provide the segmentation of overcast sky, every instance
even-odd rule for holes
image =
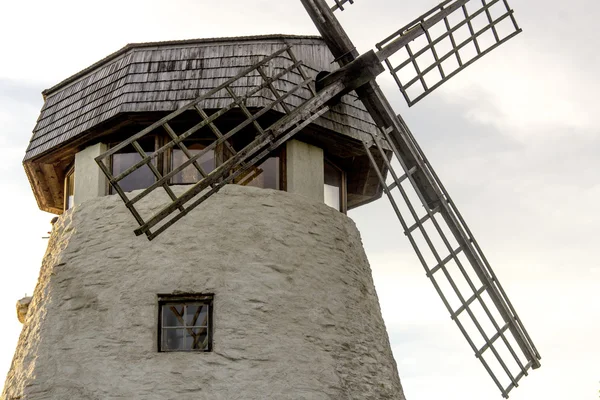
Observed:
[[[511,395],[512,400],[597,400],[600,383],[600,269],[597,255],[600,187],[600,119],[599,36],[596,20],[600,15],[600,3],[590,0],[511,0],[523,33],[473,65],[409,110],[386,72],[377,80],[407,122],[474,232],[543,357],[541,369],[532,372]],[[107,0],[95,3],[65,0],[31,2],[3,1],[0,29],[0,158],[2,204],[5,228],[0,231],[4,260],[0,273],[0,319],[3,323],[0,352],[0,383],[9,367],[21,327],[16,318],[15,301],[34,289],[52,216],[38,210],[21,163],[31,132],[43,103],[40,92],[131,42],[278,33],[317,34],[298,0],[168,0]],[[410,400],[473,400],[502,398],[451,320],[407,242],[385,198],[350,213],[360,229],[373,272],[386,323],[406,396]],[[438,2],[434,0],[358,0],[344,12],[336,13],[362,52],[386,36]]]

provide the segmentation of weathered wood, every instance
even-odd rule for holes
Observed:
[[[331,54],[320,38],[280,36],[247,40],[241,39],[203,40],[155,44],[154,46],[130,45],[125,51],[108,58],[64,82],[45,92],[46,100],[35,128],[25,159],[35,158],[54,150],[64,143],[88,132],[97,125],[124,112],[151,111],[173,111],[184,103],[217,86],[236,74],[240,69],[251,65],[259,58],[266,56],[287,43],[293,45],[299,58],[305,62],[307,76],[297,75],[287,84],[293,85],[309,77],[314,77],[318,71],[330,69]],[[360,103],[354,103],[355,98],[353,94],[314,123],[356,137],[375,129],[373,122]],[[310,90],[302,90],[286,101],[285,105],[291,108],[296,107],[311,96]],[[248,79],[244,85],[233,89],[240,96],[257,80],[262,78],[258,74]],[[200,105],[204,109],[220,109],[226,97],[221,100],[215,98]],[[259,107],[269,101],[258,92],[247,105]],[[281,62],[288,58],[288,54],[282,54]]]
[[[243,163],[258,152],[266,155],[265,146],[270,151],[277,148],[274,143],[282,144],[283,138],[287,139],[299,131],[299,128],[307,125],[327,110],[326,103],[347,88],[340,79],[325,88],[314,97],[283,118],[277,121],[266,130],[261,133],[248,145],[224,162],[209,174],[207,178],[201,180],[190,188],[177,199],[168,205],[135,230],[136,235],[146,233],[150,240],[188,212],[181,212],[167,222],[153,234],[149,230],[162,221],[179,208],[190,201],[197,195],[209,186],[216,185],[209,193],[217,191],[223,183],[232,180],[254,164],[248,163],[244,168]],[[139,198],[148,193],[160,184],[160,180],[136,197]],[[201,152],[181,165],[192,162],[203,152]],[[198,199],[185,209],[190,210],[198,204]],[[101,157],[97,159],[98,163],[102,166]],[[206,193],[201,199],[208,197]],[[233,170],[237,171],[230,174]]]
[[[60,176],[63,174],[56,170],[54,164],[41,164],[39,166],[48,184],[48,189],[52,203],[53,204],[61,204],[63,200],[63,177]]]
[[[385,70],[380,61],[377,55],[374,51],[369,51],[351,62],[333,72],[326,75],[321,79],[316,82],[317,86],[325,87],[339,80],[346,86],[346,89],[339,94],[340,99],[336,99],[337,103],[341,98],[341,96],[350,92],[373,80],[374,78]]]
[[[373,81],[355,90],[359,97],[381,130],[385,138],[392,144],[392,148],[402,167],[407,173],[417,167],[416,171],[409,178],[426,211],[429,216],[439,210],[445,224],[464,253],[470,265],[478,277],[488,288],[487,292],[496,309],[502,316],[505,322],[510,323],[510,331],[522,352],[533,367],[540,367],[539,356],[530,339],[484,257],[449,196],[426,159],[404,121],[396,114],[376,83]],[[318,29],[323,35],[332,51],[342,66],[347,64],[353,60],[355,51],[354,46],[324,0],[301,0]],[[405,223],[385,183],[385,179],[373,159],[373,164],[385,192],[389,197],[401,223]],[[420,250],[408,231],[407,235],[427,271],[428,264],[422,259]],[[431,219],[447,246],[447,241],[438,222]],[[421,226],[421,232],[431,249],[431,244]],[[488,371],[498,385],[497,379],[482,360]],[[369,146],[365,143],[365,150],[371,158]],[[409,210],[414,214],[414,209],[407,203]],[[378,136],[373,136],[374,141],[378,144]],[[499,385],[505,396],[507,391]],[[389,163],[388,167],[396,179]],[[461,265],[457,260],[457,265],[462,269]],[[473,316],[472,321],[477,323]],[[380,152],[384,151],[378,146]],[[465,337],[470,340],[465,332]]]
[[[380,60],[383,61],[388,58],[407,44],[425,33],[427,29],[429,29],[452,13],[460,8],[470,0],[458,0],[458,1],[445,8],[439,7],[435,9],[441,8],[440,11],[432,16],[426,15],[412,22],[384,40],[376,45],[380,50],[377,54]],[[391,40],[398,35],[398,38]]]
[[[23,165],[27,176],[33,191],[39,208],[44,211],[56,214],[62,213],[62,201],[57,206],[54,202],[54,197],[51,190],[48,185],[41,170],[38,165],[31,163],[24,163]]]
[[[301,0],[304,6],[335,57],[342,66],[346,65],[353,61],[359,55],[349,38],[335,17],[323,1],[319,0]],[[355,91],[377,125],[381,127],[393,127],[392,135],[395,139],[397,145],[410,168],[416,165],[416,155],[413,150],[407,147],[401,137],[402,129],[400,123],[387,99],[375,81],[372,80]],[[424,174],[420,171],[414,176],[422,192],[431,208],[435,207],[434,202],[440,198],[434,187],[430,185]]]

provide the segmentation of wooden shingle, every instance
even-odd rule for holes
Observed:
[[[45,102],[26,153],[25,162],[52,151],[72,140],[80,139],[92,128],[121,113],[156,111],[170,112],[237,74],[240,70],[253,64],[287,44],[292,45],[296,57],[304,62],[306,72],[314,77],[319,71],[332,69],[333,58],[325,44],[319,37],[277,36],[193,40],[170,42],[131,44],[44,92]],[[375,131],[375,125],[361,103],[356,101],[356,96],[352,93],[315,123],[320,126],[357,139],[363,134]],[[271,94],[266,90],[258,93],[248,101],[248,106],[260,107],[270,102]],[[258,75],[241,81],[234,91],[239,95],[245,93],[248,87],[256,85],[261,79]],[[309,97],[309,92],[300,90],[285,101],[290,105],[297,106]],[[213,98],[201,106],[206,109],[220,109],[229,99],[224,96],[222,101]],[[302,77],[292,75],[284,86],[298,83]]]

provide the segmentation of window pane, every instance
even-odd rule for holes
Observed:
[[[189,165],[189,166],[174,176],[173,175],[172,182],[174,184],[190,184],[198,182],[203,177],[193,165]],[[215,163],[214,150],[209,150],[197,160],[204,172],[208,174],[210,172],[215,168]],[[188,158],[181,149],[173,149],[171,171],[189,160]],[[197,154],[206,147],[204,144],[196,142],[183,142],[189,151],[189,153],[193,155]]]
[[[161,350],[184,350],[184,336],[185,329],[166,329],[166,328],[162,330],[162,343]]]
[[[186,335],[184,345],[185,350],[206,350],[208,347],[208,332],[206,328],[190,328],[186,330]]]
[[[335,208],[337,210],[341,210],[342,173],[329,162],[325,161],[324,166],[324,202],[331,207]]]
[[[183,319],[184,315],[184,311],[185,305],[162,305],[163,321],[163,327],[183,326],[184,324]]]
[[[208,305],[204,304],[188,304],[187,307],[185,321],[187,326],[207,326],[208,322]]]
[[[67,210],[73,207],[74,203],[74,172],[72,169],[71,172],[67,175],[66,180],[66,190],[65,192],[66,200],[65,204]]]
[[[277,155],[276,157],[270,157],[256,168],[252,169],[242,178],[241,178],[239,183],[246,186],[252,186],[262,188],[267,188],[279,190],[280,188],[280,159]]]
[[[160,351],[211,351],[212,330],[210,316],[210,312],[212,312],[212,295],[204,295],[185,298],[175,295],[171,297],[180,297],[179,302],[175,299],[165,299],[166,295],[159,298],[161,314],[160,325],[160,340],[159,347]]]
[[[144,165],[122,179],[119,183],[120,187],[126,192],[138,189],[146,188],[155,182],[155,176],[147,165]],[[116,176],[123,172],[141,160],[142,158],[135,150],[132,146],[128,146],[112,156],[112,175]],[[142,148],[148,155],[152,155],[154,151],[154,137],[147,138],[149,139],[139,141]]]

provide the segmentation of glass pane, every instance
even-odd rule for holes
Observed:
[[[280,188],[280,157],[270,157],[256,168],[251,170],[238,182],[243,185],[263,188],[267,188],[279,190]]]
[[[183,319],[184,315],[184,311],[185,305],[162,305],[163,323],[163,327],[184,326],[184,321]]]
[[[177,174],[173,176],[172,181],[173,184],[191,184],[199,181],[202,177],[194,165],[190,165]],[[205,173],[211,172],[215,167],[215,163],[214,150],[210,150],[198,159],[198,162]],[[173,151],[171,167],[173,169],[183,164],[188,158],[181,149],[174,149]],[[196,143],[183,142],[189,151],[189,153],[193,155],[197,154],[206,147],[204,144],[196,142]]]
[[[119,182],[119,186],[126,192],[138,189],[146,188],[155,182],[155,176],[146,164],[125,177]],[[112,156],[112,172],[113,176],[117,176],[141,160],[142,158],[135,150],[132,146],[128,146]],[[154,138],[152,137],[139,142],[142,148],[148,155],[152,155],[154,151]]]
[[[74,203],[74,172],[71,172],[67,175],[66,180],[66,194],[65,192],[66,200],[66,209],[69,209],[73,207]]]
[[[337,210],[341,210],[341,200],[342,178],[342,173],[329,162],[325,161],[324,164],[324,203]]]
[[[326,184],[324,188],[324,200],[325,204],[339,211],[340,209],[340,188]]]
[[[187,307],[185,321],[187,326],[208,326],[208,314],[209,306],[205,304],[188,304]]]
[[[184,329],[169,329],[162,329],[162,341],[161,350],[180,350],[184,349],[185,331]]]
[[[185,350],[207,350],[208,346],[208,333],[206,328],[189,328],[186,332],[184,347]]]

